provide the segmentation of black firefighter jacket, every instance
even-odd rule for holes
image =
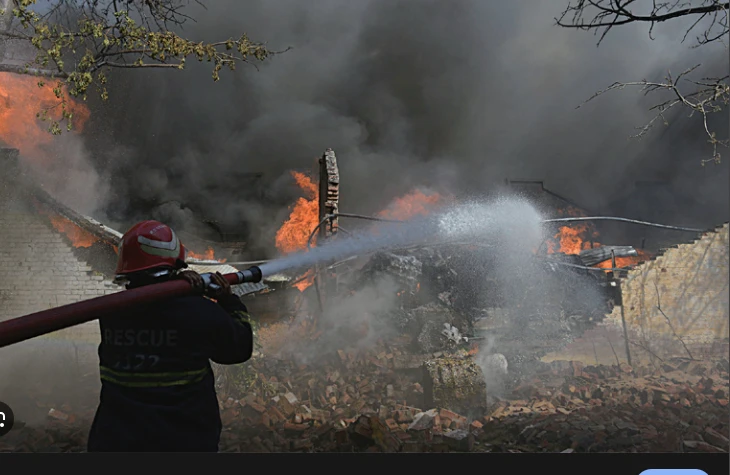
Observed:
[[[217,452],[222,426],[210,361],[225,365],[242,363],[251,358],[253,346],[253,333],[246,307],[237,296],[231,294],[216,303],[201,296],[186,296],[151,305],[133,313],[100,318],[102,341],[99,347],[101,383],[100,402],[89,436],[88,451],[96,452]]]

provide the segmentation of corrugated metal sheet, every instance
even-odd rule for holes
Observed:
[[[238,285],[232,287],[233,292],[240,297],[246,295],[248,295],[259,292],[269,289],[268,285],[261,283],[246,283]]]
[[[229,265],[221,264],[223,265],[215,265],[197,264],[188,262],[188,268],[197,272],[201,274],[206,273],[212,273],[219,272],[223,274],[234,273],[240,270]]]

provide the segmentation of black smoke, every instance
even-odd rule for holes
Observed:
[[[273,242],[273,232],[287,215],[287,208],[299,194],[287,171],[311,169],[316,158],[329,146],[337,152],[342,176],[341,211],[371,213],[418,185],[465,195],[483,194],[509,178],[544,180],[547,187],[591,207],[605,208],[636,180],[664,180],[676,189],[696,197],[699,204],[673,203],[675,215],[696,215],[698,205],[709,224],[728,220],[727,164],[700,166],[711,154],[698,117],[688,118],[686,109],[670,116],[670,127],[660,125],[641,142],[627,138],[652,117],[647,110],[654,98],[641,96],[638,90],[617,91],[575,110],[587,97],[617,80],[660,79],[669,67],[675,72],[701,62],[708,76],[727,72],[727,51],[720,45],[694,49],[681,42],[680,23],[668,23],[650,40],[645,26],[628,25],[613,31],[598,49],[593,34],[558,28],[553,22],[566,2],[457,0],[321,0],[305,3],[297,0],[215,1],[191,12],[199,22],[187,25],[182,34],[205,41],[246,33],[275,50],[293,48],[259,67],[240,65],[234,75],[224,71],[220,83],[212,83],[209,63],[189,64],[186,71],[153,70],[119,71],[112,76],[110,101],[96,105],[85,135],[95,168],[109,183],[98,214],[123,229],[137,219],[157,218],[200,235],[206,228],[205,219],[233,232],[241,231],[266,248]],[[727,111],[712,118],[721,136],[728,128]],[[253,180],[250,173],[264,174]]]

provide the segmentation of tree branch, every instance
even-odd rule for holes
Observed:
[[[656,24],[680,18],[693,18],[692,24],[685,30],[682,42],[701,24],[703,30],[696,38],[695,48],[719,41],[727,50],[729,46],[724,40],[730,32],[730,2],[719,0],[577,0],[570,1],[556,22],[557,26],[583,30],[593,30],[595,34],[601,33],[597,46],[601,43],[612,28],[631,23],[645,23],[649,25],[649,37],[653,39],[652,33]],[[712,148],[712,157],[701,161],[702,165],[712,162],[719,163],[721,158],[717,146],[726,147],[730,144],[728,139],[718,139],[715,131],[711,130],[708,121],[708,113],[723,111],[730,100],[730,89],[727,82],[728,76],[698,81],[684,78],[697,69],[698,65],[683,72],[674,80],[669,72],[664,82],[652,82],[645,80],[630,82],[616,82],[596,93],[578,107],[609,91],[629,86],[638,87],[646,95],[653,92],[664,91],[670,93],[672,97],[650,108],[655,114],[645,125],[635,128],[639,131],[632,138],[642,138],[659,120],[668,126],[666,114],[678,106],[690,109],[690,117],[697,113],[701,114],[704,131]],[[679,86],[680,79],[696,86],[696,90],[688,92]],[[645,13],[636,13],[642,6]]]
[[[24,67],[12,68],[12,72],[36,74],[60,79],[53,91],[61,103],[63,111],[61,121],[66,121],[70,130],[72,115],[66,109],[66,91],[70,96],[86,98],[89,88],[94,85],[103,101],[108,98],[107,73],[113,69],[153,68],[184,69],[187,58],[213,63],[212,80],[218,82],[220,71],[225,67],[234,72],[237,63],[255,64],[283,51],[271,51],[264,44],[252,41],[243,33],[240,37],[207,43],[194,41],[180,35],[169,29],[194,19],[182,10],[192,2],[184,0],[49,0],[50,8],[41,15],[33,9],[38,0],[11,0],[12,11],[17,27],[3,36],[26,41],[36,49],[36,58]],[[54,134],[61,133],[57,121],[53,121],[51,129]],[[192,0],[199,5],[204,6],[199,0]]]
[[[34,68],[32,68],[25,66],[15,66],[7,64],[0,63],[0,72],[6,72],[20,74],[25,74],[41,76],[45,77],[63,79],[68,77],[68,75],[64,73],[60,73],[57,71]]]
[[[577,107],[577,109],[596,98],[612,90],[624,89],[626,87],[638,87],[646,95],[659,91],[666,91],[672,94],[672,98],[652,106],[649,110],[657,112],[645,125],[636,128],[639,132],[631,137],[636,138],[643,138],[655,124],[660,119],[665,126],[669,124],[666,114],[676,106],[680,105],[690,109],[690,116],[696,113],[700,114],[702,118],[703,128],[713,149],[712,158],[702,160],[703,165],[711,161],[719,163],[721,158],[718,147],[728,147],[730,140],[726,139],[718,139],[715,132],[710,130],[708,123],[708,114],[721,111],[730,103],[730,86],[727,82],[729,76],[718,78],[705,78],[699,82],[684,78],[701,66],[699,64],[682,72],[675,79],[669,71],[664,82],[654,82],[646,80],[631,82],[616,82],[604,89],[597,92]],[[680,82],[683,80],[699,87],[694,92],[684,93],[680,88]]]
[[[697,20],[686,30],[685,37],[703,19],[711,15],[713,19],[701,37],[697,37],[698,44],[702,44],[718,40],[728,33],[727,13],[730,6],[730,2],[724,2],[720,0],[707,0],[676,2],[659,2],[655,0],[640,3],[645,6],[646,14],[637,14],[627,8],[638,0],[578,0],[569,3],[560,16],[554,19],[557,25],[566,28],[585,30],[603,31],[599,39],[598,44],[602,42],[608,32],[614,27],[634,23],[647,23],[650,27],[650,34],[656,24],[684,17],[696,16]],[[710,33],[718,28],[722,31],[718,33]]]

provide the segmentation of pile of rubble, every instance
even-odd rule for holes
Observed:
[[[455,387],[451,407],[428,400],[427,381],[431,374],[423,363],[415,370],[415,358],[392,346],[383,344],[372,352],[337,351],[329,360],[307,365],[271,357],[257,358],[235,369],[240,372],[239,400],[234,393],[219,388],[223,425],[221,452],[329,452],[333,451],[396,452],[678,452],[730,452],[728,362],[666,361],[659,367],[585,366],[575,362],[543,363],[537,372],[485,409],[472,412],[460,397],[469,397]],[[77,410],[66,405],[49,410],[47,423],[40,427],[18,427],[0,440],[0,451],[83,451],[94,407]],[[468,369],[472,356],[463,352],[457,355],[430,355],[432,365],[442,361],[460,362]]]
[[[388,344],[382,343],[374,350],[363,352],[339,350],[331,357],[321,359],[313,366],[270,357],[254,360],[242,369],[249,374],[249,384],[243,387],[242,398],[227,397],[221,408],[225,430],[222,437],[223,450],[238,451],[266,451],[313,450],[322,451],[368,449],[377,445],[364,439],[369,430],[377,435],[387,433],[396,439],[388,438],[389,450],[398,450],[409,437],[406,433],[426,401],[442,401],[450,398],[465,408],[470,404],[477,406],[486,401],[483,378],[466,351],[451,356],[442,354],[412,355],[401,349],[410,339],[404,338]],[[441,380],[434,381],[431,375],[433,366],[450,367],[455,393],[441,387]],[[470,380],[473,391],[469,395],[463,390],[469,385],[459,384]],[[470,375],[462,374],[465,368],[471,368]]]
[[[612,310],[615,289],[604,272],[590,272],[583,268],[579,257],[555,253],[548,261],[530,258],[516,266],[510,256],[481,250],[462,245],[449,245],[433,248],[420,248],[396,252],[384,252],[374,255],[356,272],[357,278],[349,286],[353,292],[387,279],[393,283],[393,293],[399,296],[399,309],[390,309],[383,318],[390,321],[399,332],[415,336],[410,351],[426,353],[443,349],[445,342],[443,328],[458,330],[459,335],[446,337],[458,344],[463,336],[465,340],[489,339],[493,352],[504,354],[515,370],[567,344],[603,319]]]
[[[293,378],[290,368],[275,376],[264,377],[273,385],[271,394],[265,396],[257,391],[241,400],[228,399],[222,406],[225,427],[222,448],[229,451],[356,451],[389,452],[498,451],[527,452],[552,451],[691,451],[728,452],[728,377],[726,365],[693,362],[675,367],[668,363],[658,370],[600,366],[583,368],[579,363],[547,364],[543,372],[514,390],[509,398],[496,403],[482,415],[463,415],[444,407],[423,408],[423,385],[391,372],[377,357],[358,360],[341,353],[342,370],[329,369],[325,380],[319,380],[302,367]],[[364,377],[362,372],[369,363],[379,368],[380,377]]]
[[[730,448],[728,437],[728,379],[727,360],[718,364],[680,360],[679,364],[664,363],[660,369],[632,368],[626,365],[585,367],[575,362],[552,366],[553,370],[543,377],[543,384],[515,388],[513,396],[523,398],[499,403],[487,418],[482,441],[492,445],[493,449],[527,451],[553,451],[567,448],[578,451],[609,452],[643,451],[654,452],[728,452]]]

